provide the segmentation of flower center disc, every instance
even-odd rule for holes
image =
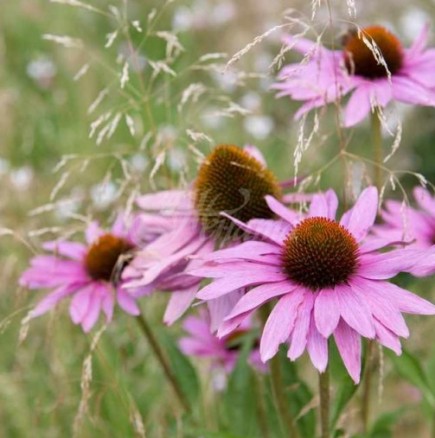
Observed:
[[[362,34],[360,39],[357,33],[352,33],[346,37],[344,46],[345,58],[345,64],[349,73],[365,77],[369,79],[375,79],[389,76],[384,64],[378,62],[380,58],[384,60],[388,68],[389,72],[393,75],[401,68],[403,61],[403,51],[401,43],[398,38],[382,26],[372,26],[361,29]],[[363,36],[368,41],[373,48],[372,50],[363,40]]]
[[[291,231],[284,242],[284,248],[283,259],[285,271],[292,280],[314,291],[324,288],[332,287],[346,282],[350,276],[354,273],[357,266],[358,245],[354,238],[343,226],[332,220],[321,217],[307,218]]]
[[[195,206],[199,215],[200,221],[206,233],[222,238],[222,233],[231,230],[234,226],[231,221],[221,216],[220,212],[225,212],[244,222],[254,218],[261,218],[268,219],[273,217],[273,213],[269,208],[264,198],[267,194],[281,199],[281,189],[275,176],[258,161],[243,150],[233,145],[220,145],[213,150],[199,170],[195,185]]]
[[[96,242],[92,244],[87,253],[84,261],[85,267],[90,277],[95,280],[113,281],[116,273],[116,269],[119,265],[119,270],[122,270],[124,264],[120,265],[120,257],[133,249],[134,247],[131,243],[124,239],[115,236],[111,234],[103,234]]]

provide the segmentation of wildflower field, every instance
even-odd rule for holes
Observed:
[[[435,137],[435,1],[285,0],[4,0],[0,4],[0,398],[0,437],[177,437],[232,438],[435,437],[435,348],[432,336],[435,326],[435,160],[432,148]]]

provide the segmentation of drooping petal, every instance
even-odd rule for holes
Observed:
[[[93,286],[94,285],[90,284],[75,294],[71,301],[70,306],[70,314],[72,321],[76,324],[81,323],[83,319],[86,315],[91,301],[91,297],[93,290]]]
[[[309,331],[307,339],[307,350],[309,354],[311,360],[314,366],[319,372],[323,373],[326,369],[328,362],[328,348],[327,339],[322,336],[315,327],[314,318],[312,317],[311,319]]]
[[[185,290],[179,291],[171,292],[169,301],[165,311],[163,321],[164,319],[165,324],[171,325],[181,317],[191,305],[199,288],[200,284],[199,281],[197,284]]]
[[[319,332],[327,339],[334,331],[340,319],[340,305],[334,289],[324,289],[317,294],[315,298],[314,309],[314,317],[316,326]]]
[[[360,380],[361,368],[361,338],[357,333],[342,320],[341,319],[334,333],[334,337],[340,354],[343,360],[344,364],[355,384],[358,384]]]
[[[94,286],[93,290],[90,296],[90,300],[87,312],[83,318],[81,322],[82,327],[84,332],[87,333],[91,330],[96,323],[98,319],[100,313],[102,301],[102,296],[100,295],[98,287]]]
[[[118,288],[117,293],[117,301],[119,306],[126,312],[131,315],[132,315],[136,316],[140,314],[140,309],[137,304],[135,299],[127,292],[121,288]]]
[[[50,310],[57,305],[57,303],[68,296],[75,290],[68,287],[62,286],[48,294],[31,310],[29,316],[33,318],[40,316]]]
[[[225,320],[229,320],[240,315],[254,310],[266,302],[276,297],[292,292],[297,286],[293,284],[286,279],[285,281],[269,284],[260,285],[247,292],[237,303]]]
[[[435,305],[424,299],[408,291],[388,282],[378,281],[380,282],[373,282],[372,289],[396,305],[401,312],[413,314],[430,315],[435,315]]]
[[[297,317],[291,337],[289,350],[287,355],[292,362],[302,355],[305,349],[311,320],[311,316],[314,303],[314,297],[310,290],[305,292],[304,300],[299,307]]]
[[[235,305],[243,295],[243,290],[237,290],[235,291],[213,300],[210,300],[206,303],[209,309],[210,317],[210,330],[215,333],[222,323],[224,319],[228,316]]]
[[[375,338],[375,332],[372,315],[369,308],[362,298],[348,286],[344,285],[336,287],[335,291],[340,307],[340,313],[342,317],[347,324],[361,335],[371,339]]]
[[[348,102],[344,112],[344,119],[343,123],[344,127],[351,127],[359,123],[371,112],[370,91],[369,87],[366,85],[359,85],[353,92]]]
[[[395,352],[397,355],[401,355],[402,351],[400,340],[398,336],[397,336],[385,327],[379,322],[375,320],[376,337],[381,344]]]
[[[277,352],[280,344],[284,342],[288,339],[293,328],[296,319],[299,306],[303,300],[304,294],[301,289],[297,289],[293,293],[287,294],[279,299],[269,316],[264,327],[260,343],[260,353],[262,361],[265,362],[275,355]]]
[[[265,270],[258,272],[255,271],[254,265],[250,275],[245,275],[233,276],[229,275],[225,278],[221,278],[214,281],[210,284],[204,287],[197,295],[199,299],[207,300],[217,298],[237,289],[264,283],[275,283],[285,281],[287,276],[283,273],[276,273]]]

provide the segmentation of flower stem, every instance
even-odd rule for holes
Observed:
[[[382,143],[382,139],[381,122],[380,117],[376,108],[373,113],[371,118],[372,128],[373,156],[374,166],[374,181],[377,188],[381,191],[382,183],[382,164],[383,160]]]
[[[141,330],[148,342],[165,375],[168,381],[180,403],[183,408],[186,412],[190,412],[190,407],[184,394],[181,388],[172,371],[168,361],[164,354],[164,353],[143,314],[140,314],[135,318]]]
[[[320,406],[321,428],[321,438],[330,438],[330,426],[329,422],[330,412],[330,401],[329,378],[329,371],[328,366],[323,373],[319,373],[319,384]]]
[[[280,417],[282,423],[287,433],[289,438],[297,438],[299,435],[291,412],[289,408],[284,390],[284,386],[282,378],[280,360],[278,355],[274,355],[276,356],[270,360],[270,369],[272,384],[273,392],[275,401]]]
[[[363,428],[363,433],[367,434],[369,427],[369,419],[370,413],[369,409],[370,407],[372,374],[373,374],[373,368],[372,364],[373,358],[374,342],[370,339],[367,344],[365,367],[366,367],[365,372],[362,397],[361,416]]]

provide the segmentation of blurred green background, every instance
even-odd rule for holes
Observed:
[[[231,56],[269,28],[284,22],[284,11],[290,7],[309,17],[311,8],[306,1],[207,0],[143,1],[89,1],[86,8],[42,0],[0,0],[0,279],[0,437],[55,437],[71,435],[82,395],[82,365],[89,351],[92,336],[86,336],[70,322],[65,306],[32,322],[26,339],[19,343],[20,322],[42,294],[17,287],[17,278],[42,241],[64,233],[80,232],[86,218],[94,217],[108,224],[118,209],[129,204],[133,195],[151,189],[177,186],[191,180],[197,165],[197,150],[205,153],[217,143],[256,144],[264,153],[270,166],[281,179],[294,176],[293,153],[297,144],[299,126],[291,118],[297,106],[286,99],[276,99],[270,88],[277,70],[268,68],[280,48],[280,31],[271,34],[224,73],[223,68],[228,57],[203,55],[225,53]],[[189,432],[190,422],[185,423],[172,395],[132,320],[117,311],[115,321],[104,334],[93,355],[94,373],[90,388],[89,411],[76,435],[82,437],[171,436],[200,436]],[[434,150],[434,109],[394,107],[404,122],[402,145],[388,166],[422,173],[435,183]],[[374,411],[394,410],[403,405],[410,407],[402,414],[393,436],[429,436],[428,419],[434,412],[426,407],[427,416],[419,411],[420,390],[400,379],[387,358],[382,367],[382,402],[375,393]],[[434,20],[434,2],[357,2],[359,24],[387,23],[408,44],[425,22]],[[338,138],[332,110],[323,116],[320,130],[304,157],[299,173],[305,176],[313,175],[338,152]],[[200,366],[203,389],[198,414],[205,431],[201,436],[232,437],[236,435],[212,435],[218,428],[218,403],[210,396],[212,383],[207,367]],[[431,335],[435,323],[427,319],[412,318],[413,336],[404,344],[428,364],[435,363]],[[371,153],[368,123],[344,134],[353,153],[366,157]],[[339,161],[323,173],[308,189],[332,187],[343,194],[343,170]],[[142,301],[143,312],[159,328],[166,297],[156,296]],[[372,172],[360,161],[347,162],[350,187],[355,187]],[[337,41],[346,28],[346,1],[335,2]],[[152,64],[168,57],[170,70],[153,77]],[[428,280],[410,288],[428,296],[433,295],[433,283]],[[114,120],[119,122],[111,135],[103,136],[102,129]],[[413,176],[404,176],[401,181],[408,190],[418,182]],[[120,81],[124,67],[128,64],[129,80],[122,89]],[[91,123],[106,117],[90,139]],[[319,27],[328,18],[322,7],[317,18]],[[56,44],[52,35],[71,38]],[[142,419],[146,433],[142,434],[138,414]],[[386,193],[399,197],[389,186]],[[394,140],[386,137],[386,149]],[[174,335],[180,330],[176,326],[170,330]],[[346,421],[352,424],[352,411]],[[101,103],[93,105],[100,95]],[[299,58],[287,55],[286,60]]]

